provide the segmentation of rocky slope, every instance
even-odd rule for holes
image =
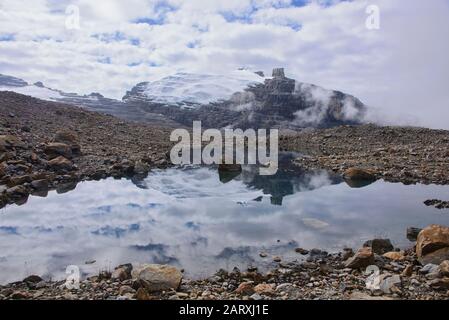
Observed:
[[[181,126],[159,113],[152,112],[148,110],[143,109],[135,104],[105,97],[99,93],[93,93],[86,95],[80,95],[76,93],[69,93],[59,90],[47,87],[41,82],[30,84],[21,79],[3,75],[0,74],[0,91],[10,91],[34,97],[40,99],[55,102],[59,102],[82,107],[88,110],[112,115],[121,119],[146,123],[154,125],[178,127]]]
[[[9,92],[0,92],[0,206],[13,202],[24,202],[30,193],[45,193],[49,189],[63,190],[71,187],[75,183],[83,180],[104,178],[108,176],[120,177],[124,176],[145,175],[151,167],[165,167],[167,163],[167,154],[170,149],[169,136],[171,130],[152,126],[123,121],[111,116],[90,112],[74,106],[45,101]]]
[[[311,169],[317,168],[328,169],[342,174],[351,168],[358,168],[370,171],[377,178],[381,178],[392,182],[449,184],[449,178],[449,131],[409,127],[380,127],[373,125],[363,125],[361,126],[342,126],[330,129],[314,130],[306,130],[300,133],[281,137],[280,145],[282,149],[298,151],[307,155],[298,159],[296,164]]]

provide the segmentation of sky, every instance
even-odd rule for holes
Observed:
[[[449,0],[356,0],[352,1],[320,0],[124,0],[0,0],[0,73],[19,77],[29,82],[43,81],[47,86],[70,92],[85,94],[98,91],[106,96],[119,99],[138,82],[156,80],[176,72],[227,73],[241,67],[256,71],[261,70],[269,75],[273,67],[285,67],[287,76],[302,82],[311,83],[355,95],[371,108],[373,121],[404,125],[409,124],[449,130]],[[378,29],[366,26],[377,15],[366,8],[378,9]]]

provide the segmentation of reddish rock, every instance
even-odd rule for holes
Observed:
[[[68,159],[72,159],[72,151],[70,147],[66,144],[62,143],[52,143],[50,144],[49,144],[45,147],[44,152],[48,157],[50,160],[56,158],[60,156],[62,156]]]
[[[48,166],[52,169],[60,170],[64,170],[69,171],[73,169],[73,163],[69,160],[66,158],[62,156],[60,156],[48,162]]]
[[[438,225],[430,225],[420,232],[418,236],[416,247],[416,253],[418,258],[421,263],[426,264],[430,263],[439,264],[445,260],[449,260],[449,227]]]
[[[345,267],[354,269],[363,268],[367,267],[371,265],[374,265],[375,261],[374,253],[370,247],[364,247],[359,250],[355,255],[347,260],[345,264]]]

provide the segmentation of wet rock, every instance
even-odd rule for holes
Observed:
[[[430,263],[439,264],[445,260],[449,260],[449,228],[444,226],[438,225],[430,225],[420,232],[418,236],[416,247],[416,252],[418,259],[422,264],[426,264]]]
[[[137,279],[148,292],[152,292],[163,291],[172,289],[177,290],[181,283],[182,278],[182,274],[179,270],[174,267],[166,265],[146,264],[145,265],[141,265],[133,269],[132,274],[133,279]]]
[[[49,168],[54,170],[61,171],[70,171],[74,168],[72,162],[66,158],[62,156],[60,156],[56,158],[51,160],[47,163]]]
[[[362,169],[358,168],[349,168],[344,172],[343,176],[345,179],[352,180],[364,180],[371,181],[376,180],[376,176],[374,174],[371,170]]]
[[[67,144],[61,143],[50,143],[45,147],[44,152],[50,160],[51,160],[60,156],[62,156],[68,159],[72,159],[72,150]]]
[[[345,266],[346,268],[357,269],[366,267],[374,264],[375,260],[373,250],[369,247],[364,247],[359,250],[356,254],[345,262]]]
[[[413,242],[415,242],[417,239],[419,234],[422,230],[423,229],[413,227],[409,227],[408,229],[407,227],[407,239]]]
[[[374,253],[381,255],[383,254],[394,250],[394,248],[390,240],[388,239],[374,239],[369,241],[365,242],[364,247],[370,247]]]

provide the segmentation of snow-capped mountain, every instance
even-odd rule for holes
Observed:
[[[124,119],[149,123],[176,126],[191,126],[193,121],[202,120],[203,127],[216,128],[230,127],[241,128],[273,128],[298,129],[308,127],[327,127],[345,124],[361,123],[367,110],[362,102],[353,96],[337,91],[325,89],[315,85],[303,83],[286,77],[282,68],[273,69],[272,77],[265,77],[262,72],[253,72],[246,70],[237,70],[224,75],[177,73],[157,81],[140,83],[126,93],[121,101],[107,98],[98,93],[80,95],[49,88],[39,82],[31,85],[18,78],[0,75],[0,91],[7,90],[47,100],[77,105],[93,111],[111,114]]]
[[[177,105],[183,107],[193,107],[229,99],[234,93],[243,91],[248,87],[252,85],[263,83],[265,79],[259,74],[246,70],[237,70],[226,75],[201,74],[187,73],[177,73],[153,82],[144,82],[137,85],[124,96],[123,100],[127,102],[134,101],[165,104],[170,105]]]

